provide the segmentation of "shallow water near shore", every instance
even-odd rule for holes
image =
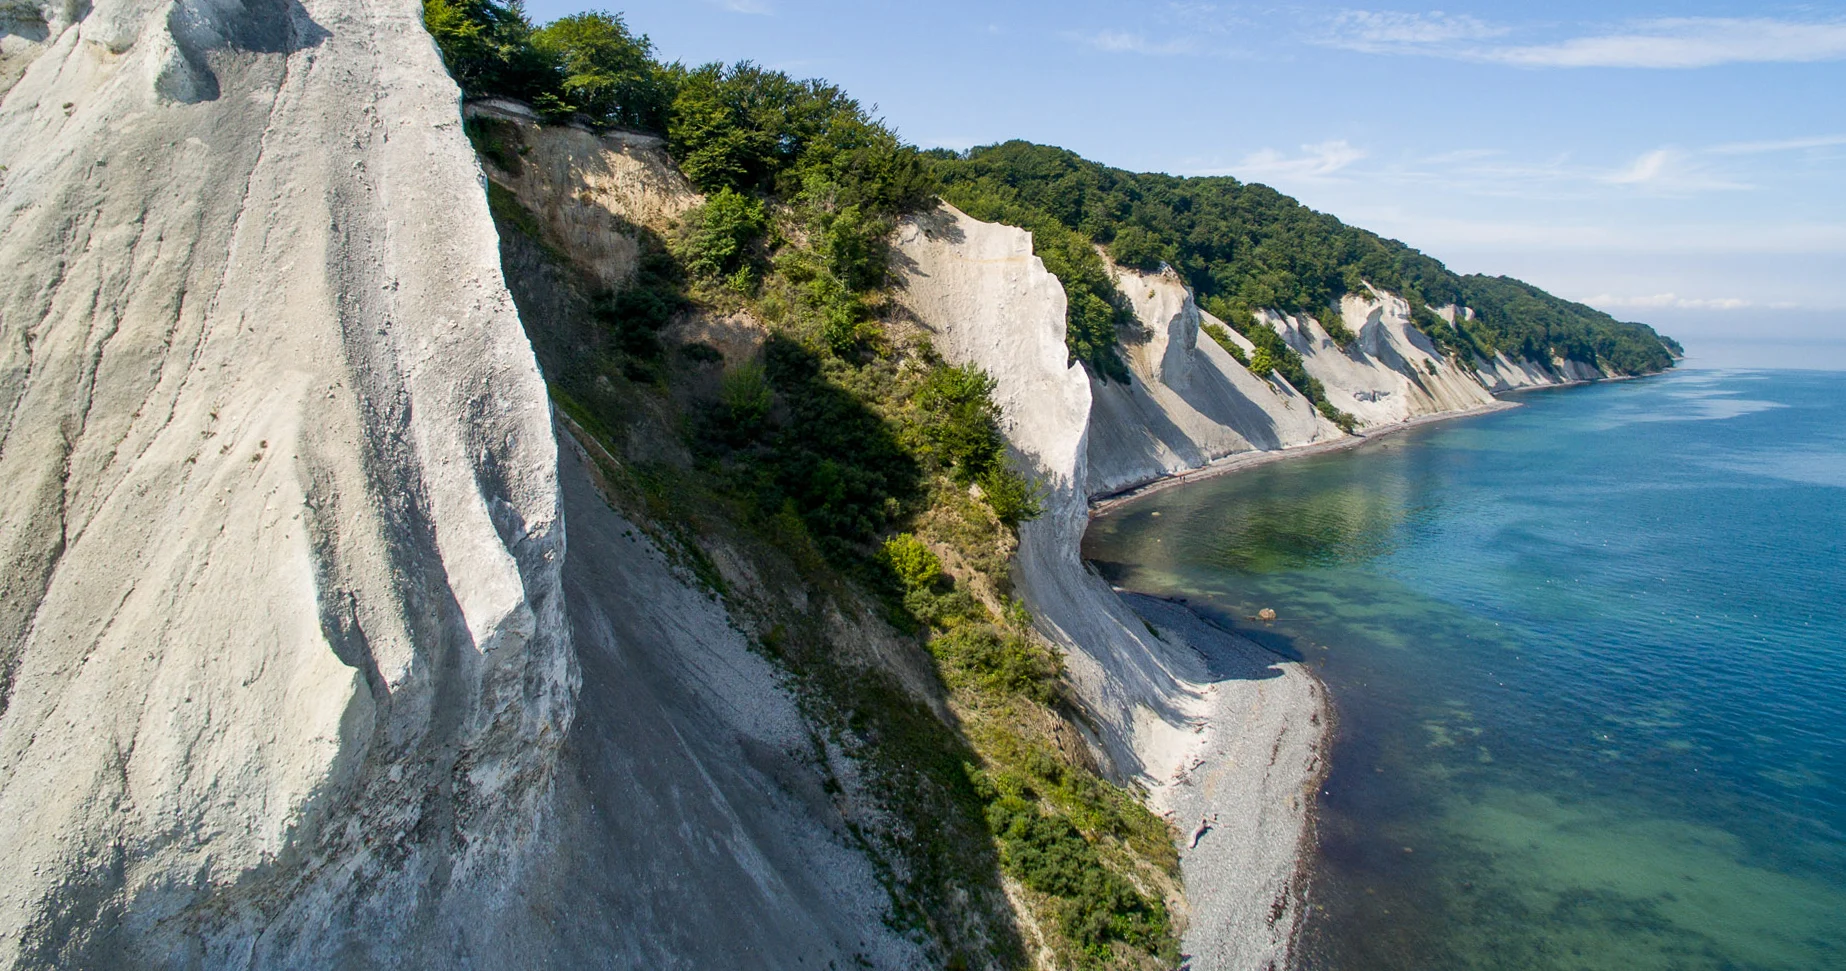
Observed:
[[[1846,504],[1846,373],[1688,371],[1648,379],[1526,395],[1520,409],[1412,429],[1344,452],[1302,457],[1154,493],[1098,517],[1083,552],[1119,587],[1187,600],[1194,608],[1287,656],[1305,658],[1329,685],[1339,724],[1319,805],[1319,841],[1299,963],[1317,971],[1409,969],[1846,969]],[[1280,614],[1271,625],[1250,619],[1264,606]]]

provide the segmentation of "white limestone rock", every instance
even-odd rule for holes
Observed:
[[[0,408],[0,832],[0,967],[357,967],[390,963],[455,927],[458,913],[506,907],[547,804],[577,676],[566,635],[559,575],[564,546],[547,394],[503,283],[477,165],[461,129],[459,100],[412,3],[369,0],[157,4],[104,0],[45,11],[34,47],[0,104]]]
[[[1188,720],[1203,702],[1200,689],[1187,678],[1200,672],[1196,655],[1175,651],[1148,631],[1103,581],[1079,562],[1079,544],[1087,522],[1091,384],[1081,365],[1072,363],[1064,341],[1066,301],[1062,287],[1032,252],[1030,234],[1015,228],[980,222],[945,204],[933,212],[904,222],[897,232],[898,263],[905,277],[899,299],[935,336],[936,347],[949,361],[977,365],[994,377],[1003,426],[1017,465],[1048,491],[1042,516],[1022,525],[1014,575],[1020,595],[1033,611],[1040,630],[1065,652],[1070,680],[1099,729],[1093,741],[1110,772],[1122,780],[1164,776],[1189,742]]]
[[[1250,373],[1210,336],[1200,334],[1201,324],[1226,325],[1197,307],[1190,292],[1170,269],[1151,275],[1117,267],[1117,287],[1128,299],[1147,338],[1122,349],[1134,379],[1127,383],[1093,380],[1086,491],[1092,499],[1194,469],[1234,454],[1256,450],[1271,450],[1339,437],[1339,430],[1316,413],[1313,404],[1279,377],[1260,378]],[[1249,353],[1249,341],[1226,328],[1232,340]]]

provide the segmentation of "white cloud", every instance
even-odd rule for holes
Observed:
[[[1112,53],[1129,53],[1159,56],[1195,53],[1198,49],[1192,41],[1181,39],[1166,41],[1152,41],[1142,34],[1116,30],[1103,30],[1092,34],[1078,35],[1076,39],[1088,46],[1100,51]]]
[[[1751,185],[1726,178],[1713,172],[1689,154],[1670,148],[1663,148],[1643,153],[1626,167],[1603,175],[1600,180],[1613,185],[1634,186],[1651,191],[1669,194],[1679,194],[1695,192],[1751,189]]]
[[[1334,16],[1326,42],[1333,46],[1374,53],[1395,53],[1424,47],[1483,40],[1504,35],[1511,29],[1493,25],[1472,16],[1447,14],[1440,11],[1425,13],[1349,10]]]
[[[1626,31],[1575,38],[1556,44],[1499,48],[1481,52],[1482,59],[1527,67],[1613,67],[1683,69],[1738,63],[1807,62],[1846,58],[1846,22],[1801,22],[1754,18],[1674,18],[1644,22]]]
[[[1668,149],[1659,149],[1642,155],[1628,168],[1606,176],[1606,181],[1617,184],[1635,184],[1657,181],[1665,169],[1670,153]]]
[[[1475,18],[1441,13],[1404,13],[1348,10],[1333,18],[1320,44],[1370,53],[1434,56],[1535,68],[1605,67],[1675,69],[1698,68],[1734,63],[1806,62],[1846,59],[1846,20],[1802,21],[1762,18],[1679,17],[1638,21],[1623,27],[1549,43],[1523,44],[1503,42],[1515,30]]]
[[[1312,179],[1330,176],[1367,157],[1367,152],[1342,139],[1301,146],[1302,155],[1289,156],[1269,147],[1248,155],[1237,165],[1202,174],[1231,174],[1241,178],[1256,177]]]
[[[1820,136],[1765,141],[1729,143],[1709,147],[1706,152],[1721,155],[1753,155],[1846,145],[1846,133]]]
[[[1621,296],[1602,294],[1584,299],[1580,302],[1603,308],[1642,309],[1658,309],[1662,308],[1685,309],[1728,310],[1748,308],[1753,305],[1748,301],[1734,298],[1683,298],[1673,292],[1642,296]]]
[[[737,13],[756,15],[772,15],[774,11],[770,4],[767,0],[715,0],[717,6],[725,10]]]

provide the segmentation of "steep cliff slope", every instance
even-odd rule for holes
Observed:
[[[1138,372],[1159,375],[1157,384],[1143,376],[1133,389],[1099,384],[1068,358],[1064,342],[1064,292],[1032,251],[1032,236],[1014,228],[979,222],[946,205],[900,227],[897,245],[904,305],[931,330],[946,357],[979,365],[993,375],[1015,457],[1047,491],[1044,516],[1023,526],[1013,572],[1021,598],[1067,658],[1069,676],[1112,771],[1143,786],[1151,803],[1189,828],[1193,813],[1232,816],[1224,839],[1180,849],[1191,921],[1183,941],[1197,968],[1236,969],[1284,965],[1302,909],[1295,863],[1304,845],[1320,735],[1319,691],[1306,672],[1195,622],[1151,609],[1140,615],[1077,557],[1099,459],[1130,480],[1195,466],[1257,438],[1274,448],[1278,420],[1295,435],[1337,434],[1285,388],[1276,392],[1229,361],[1187,345],[1188,325],[1196,336],[1197,314],[1176,281],[1135,280],[1136,305],[1157,332],[1130,356]],[[1209,759],[1214,768],[1196,779],[1193,771]],[[1239,423],[1214,428],[1214,414]]]
[[[572,543],[563,569],[573,641],[584,674],[579,709],[562,752],[555,826],[526,885],[527,915],[496,919],[496,955],[528,961],[535,952],[551,967],[914,967],[944,964],[944,938],[979,949],[982,922],[1005,914],[1004,897],[973,874],[958,888],[971,930],[940,925],[932,935],[907,926],[922,908],[907,887],[918,867],[909,845],[943,837],[917,834],[887,811],[886,778],[847,747],[864,744],[825,716],[845,699],[827,696],[770,645],[808,642],[857,683],[872,686],[887,677],[940,708],[940,686],[924,657],[851,601],[840,603],[732,517],[691,467],[672,396],[652,382],[633,383],[613,360],[622,354],[603,310],[680,216],[703,201],[674,167],[657,138],[539,123],[517,105],[489,103],[467,111],[489,175],[507,281],[557,398],[583,422],[561,420],[561,472]],[[686,312],[667,337],[676,347],[698,338],[725,344],[738,365],[761,358],[765,334],[751,322]],[[709,381],[711,366],[682,360],[674,382]],[[912,909],[899,913],[893,891]]]
[[[0,103],[0,471],[0,648],[5,706],[0,718],[0,966],[367,966],[505,904],[544,808],[577,677],[564,632],[557,467],[544,388],[494,259],[494,235],[450,84],[412,5],[351,0],[172,7],[107,1],[42,10],[27,63]]]
[[[1253,375],[1212,338],[1201,334],[1201,323],[1213,324],[1249,352],[1249,342],[1197,307],[1187,289],[1171,271],[1150,275],[1117,268],[1117,287],[1130,304],[1145,338],[1126,344],[1124,356],[1135,379],[1129,382],[1091,382],[1094,401],[1089,438],[1087,494],[1093,497],[1193,469],[1236,452],[1276,449],[1340,436],[1340,431],[1316,412],[1314,405],[1280,378],[1263,379]]]
[[[514,913],[481,914],[480,939],[464,951],[488,966],[566,968],[864,967],[904,970],[932,963],[923,950],[892,929],[890,898],[853,834],[864,798],[851,761],[822,742],[797,704],[785,674],[753,650],[737,619],[644,529],[611,506],[598,464],[566,431],[562,438],[560,473],[572,541],[562,577],[582,683],[579,710],[560,755],[557,802]],[[437,955],[428,967],[450,966],[454,955]]]

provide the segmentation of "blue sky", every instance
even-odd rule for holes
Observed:
[[[1065,147],[1112,166],[1186,174],[1227,174],[1272,185],[1346,221],[1409,242],[1463,272],[1507,273],[1679,336],[1703,360],[1846,368],[1846,4],[1447,3],[1443,7],[1175,2],[855,3],[838,0],[635,0],[615,8],[669,60],[747,60],[840,84],[918,145],[961,147],[1018,137]],[[582,7],[580,0],[529,0],[539,22]]]

